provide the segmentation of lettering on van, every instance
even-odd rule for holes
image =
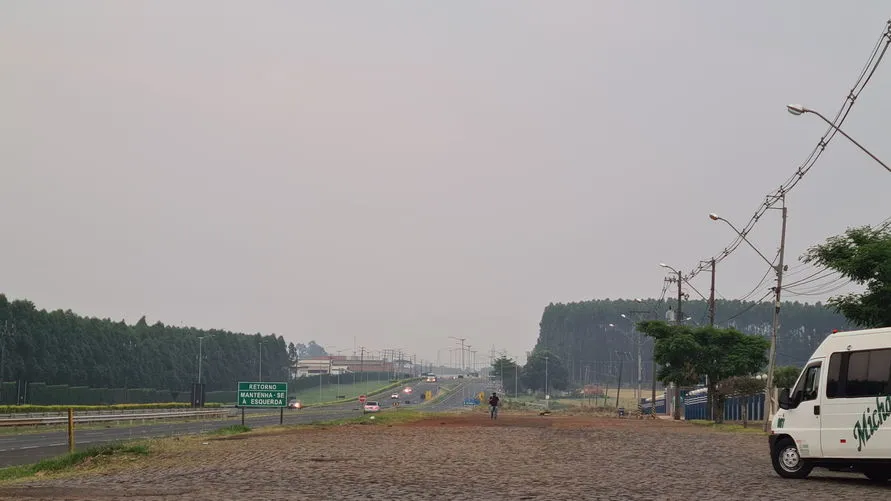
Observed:
[[[860,452],[874,434],[891,416],[891,396],[887,396],[880,400],[877,396],[875,409],[867,408],[859,421],[854,424],[853,431],[854,436],[858,441],[857,451]]]

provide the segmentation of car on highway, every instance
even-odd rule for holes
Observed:
[[[399,399],[399,394],[397,393],[392,393],[390,397],[392,399]]]
[[[288,408],[290,409],[294,409],[298,410],[303,408],[303,403],[298,400],[291,400],[288,404]]]
[[[379,412],[380,410],[380,406],[378,402],[374,401],[366,401],[363,408],[364,412]]]

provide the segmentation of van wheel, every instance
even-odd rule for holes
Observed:
[[[871,467],[864,469],[863,474],[871,481],[883,483],[888,481],[891,477],[891,468],[874,467]]]
[[[794,441],[789,438],[784,438],[777,442],[775,450],[772,459],[773,466],[777,474],[784,478],[802,479],[807,477],[813,469],[813,466],[801,458]]]

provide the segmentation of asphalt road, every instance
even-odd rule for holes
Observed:
[[[486,391],[485,383],[477,378],[433,383],[420,382],[411,385],[412,391],[409,395],[404,392],[405,386],[369,397],[369,400],[378,400],[384,410],[391,407],[391,393],[400,392],[400,408],[416,408],[434,412],[463,409],[464,398],[471,398],[480,391]],[[153,438],[204,433],[242,422],[239,410],[236,415],[225,419],[200,420],[185,422],[154,423],[134,426],[123,426],[93,429],[76,430],[75,441],[77,448],[127,440]],[[67,431],[59,430],[50,432],[0,436],[0,467],[28,464],[67,453]],[[358,401],[322,407],[298,410],[284,409],[283,424],[308,424],[313,422],[343,419],[362,415]],[[276,425],[280,423],[280,415],[273,409],[245,409],[245,424],[253,428]],[[427,389],[435,393],[440,389],[455,388],[445,398],[432,403],[424,403],[419,399]]]

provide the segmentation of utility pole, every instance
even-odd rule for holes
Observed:
[[[682,275],[681,271],[677,271],[678,277],[677,281],[678,285],[678,290],[677,309],[675,313],[676,317],[675,319],[677,325],[682,325],[683,320],[682,311]],[[673,420],[680,420],[680,386],[675,383],[674,385],[675,389],[674,396]]]
[[[716,260],[713,257],[710,261],[711,277],[711,282],[709,300],[709,326],[714,327],[716,305],[715,300],[715,282],[716,278],[715,273]],[[714,412],[714,392],[710,390],[712,389],[707,374],[705,378],[706,386],[708,389],[706,407],[706,418],[712,421]]]
[[[515,361],[515,385],[514,399],[518,398],[518,363],[519,362]]]
[[[467,338],[459,338],[452,336],[448,336],[452,339],[454,339],[460,341],[461,345],[461,371],[464,372],[465,368],[465,361],[464,357],[465,353],[465,347],[464,343],[466,339]]]
[[[781,305],[781,299],[782,283],[784,268],[784,258],[786,231],[787,215],[787,208],[785,205],[784,193],[780,195],[783,204],[781,209],[782,215],[781,237],[778,262],[776,269],[777,282],[775,292],[775,304],[773,316],[771,342],[770,347],[766,391],[765,406],[767,410],[763,427],[764,431],[769,431],[771,418],[776,408],[774,397],[773,384],[773,379],[775,367],[777,341],[779,325],[779,316]]]
[[[364,357],[365,347],[363,346],[364,347],[360,347],[360,354],[361,352],[360,359],[360,381],[364,376]]]
[[[682,300],[683,296],[682,285],[683,279],[682,272],[664,263],[660,263],[661,267],[668,269],[677,274],[677,279],[671,278],[666,278],[667,282],[670,283],[676,279],[678,286],[677,310],[675,313],[675,322],[678,326],[682,325],[683,320],[682,307]],[[669,385],[675,389],[673,407],[673,419],[678,420],[680,419],[680,387],[675,383]],[[666,410],[668,405],[666,391]],[[655,387],[655,374],[654,376],[654,389]],[[654,364],[654,374],[655,372],[655,362]]]
[[[549,409],[549,394],[548,387],[549,389],[548,378],[548,362],[549,356],[547,355],[546,354],[545,359],[546,363],[545,384],[546,409]]]
[[[8,325],[8,321],[4,321],[3,330],[0,334],[0,390],[2,390],[2,385],[4,378],[5,361],[6,345],[6,339],[10,334]]]
[[[642,336],[640,332],[638,332],[637,347],[638,370],[637,379],[637,384],[636,403],[638,407],[641,405],[642,395],[642,379],[643,375],[642,364]],[[634,327],[632,331],[634,333]]]
[[[258,381],[262,383],[262,349],[263,343],[262,339],[258,341],[259,353],[258,374]]]
[[[677,271],[678,277],[677,282],[678,286],[677,309],[675,313],[675,320],[677,325],[681,325],[683,321],[682,310],[682,295],[683,297],[682,288],[682,283],[683,281],[681,271]]]
[[[765,413],[763,427],[764,431],[768,431],[771,418],[777,406],[774,399],[773,382],[776,354],[776,349],[779,325],[779,316],[781,305],[782,282],[784,270],[784,259],[787,218],[787,208],[785,204],[785,192],[781,190],[779,195],[768,196],[768,208],[775,209],[773,205],[778,199],[781,203],[782,220],[780,245],[778,255],[778,264],[775,265],[747,239],[745,234],[741,232],[729,221],[713,213],[709,214],[709,218],[715,221],[722,221],[729,225],[739,236],[745,242],[776,272],[775,302],[774,307],[767,379],[765,387]]]
[[[198,340],[199,338],[198,372],[198,384],[200,385],[201,383],[202,369],[202,342],[204,337],[199,335]]]
[[[714,324],[716,308],[715,291],[715,271],[716,261],[713,257],[711,260],[711,284],[709,302],[709,325],[713,326]]]
[[[620,359],[619,369],[618,376],[617,386],[616,409],[619,405],[619,400],[621,389],[622,376],[624,361],[625,358],[623,353],[616,352]]]

